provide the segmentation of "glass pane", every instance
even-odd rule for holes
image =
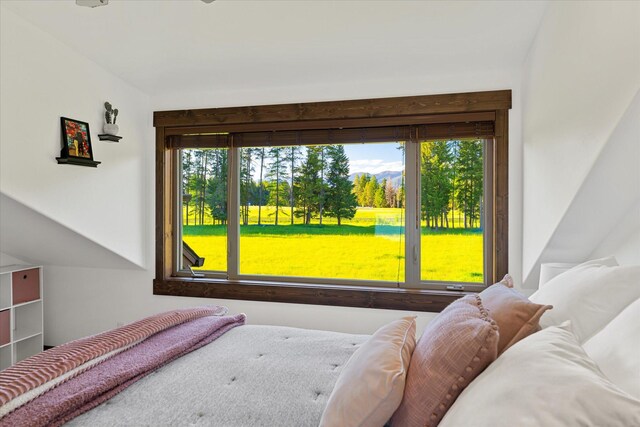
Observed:
[[[403,143],[393,143],[279,147],[242,149],[241,172],[240,273],[246,275],[260,275],[398,281],[404,281],[404,147]]]
[[[444,140],[422,142],[420,158],[421,190],[421,279],[427,281],[446,281],[484,283],[484,237],[483,233],[484,213],[484,145],[482,140]]]
[[[228,151],[225,147],[211,149],[187,149],[181,150],[182,177],[182,227],[183,247],[182,268],[186,269],[189,265],[194,269],[217,271],[227,271],[227,201]],[[203,266],[198,266],[198,258],[204,258]]]

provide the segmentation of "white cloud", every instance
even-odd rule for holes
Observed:
[[[365,160],[351,160],[349,163],[350,169],[350,173],[364,173],[375,174],[386,171],[400,171],[404,170],[404,165],[402,161],[385,161],[381,159],[369,159]]]

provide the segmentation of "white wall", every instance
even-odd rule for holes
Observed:
[[[549,242],[597,159],[611,134],[628,108],[640,85],[640,3],[634,2],[551,2],[526,62],[523,84],[523,140],[524,144],[523,213],[523,274],[525,279],[535,272]],[[598,227],[598,222],[586,226],[581,233],[591,233],[590,227]]]
[[[588,258],[594,259],[607,256],[614,255],[621,265],[627,265],[632,264],[636,265],[640,264],[640,198],[635,205],[619,220],[617,225],[593,251]],[[636,183],[640,188],[640,180]]]
[[[17,258],[11,256],[7,254],[0,252],[0,266],[4,266],[16,264],[25,264],[25,262]]]
[[[154,151],[149,149],[149,142],[153,135],[149,97],[114,76],[25,21],[4,7],[0,16],[1,59],[0,64],[0,142],[0,191],[27,206],[141,266],[149,264],[147,256],[149,174],[147,157]],[[60,155],[61,141],[60,116],[88,122],[91,131],[94,159],[103,162],[97,169],[56,164],[55,157]],[[104,101],[110,101],[120,109],[119,123],[123,140],[118,144],[98,141],[97,134],[102,132]]]
[[[467,71],[447,76],[405,76],[399,67],[397,74],[384,81],[346,81],[334,84],[281,88],[269,88],[259,91],[170,94],[148,98],[125,83],[3,8],[1,50],[2,75],[1,192],[66,226],[73,227],[88,238],[143,266],[141,270],[67,267],[56,265],[45,265],[45,344],[52,345],[113,327],[119,322],[127,322],[164,309],[201,304],[225,304],[234,312],[247,312],[249,323],[284,325],[358,333],[371,333],[381,325],[407,313],[396,311],[242,301],[228,301],[152,296],[154,240],[152,219],[154,214],[153,183],[154,145],[151,110],[364,98],[503,89],[513,89],[513,109],[510,114],[510,270],[519,283],[521,268],[521,123],[519,70]],[[56,165],[52,160],[59,148],[59,116],[63,115],[89,121],[94,138],[100,128],[102,104],[107,99],[122,110],[121,133],[126,137],[119,145],[94,141],[94,157],[104,162],[96,169]],[[417,313],[420,329],[433,317],[433,313]],[[23,157],[23,146],[28,146],[31,157]]]

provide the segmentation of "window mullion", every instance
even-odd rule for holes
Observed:
[[[495,144],[493,139],[485,139],[483,144],[484,172],[484,181],[483,198],[484,204],[483,209],[484,221],[482,221],[484,228],[483,232],[484,234],[484,285],[488,286],[492,284],[494,279],[494,243],[494,202],[493,198],[494,192],[493,188],[494,184],[494,152]]]
[[[420,219],[419,215],[420,209],[420,181],[419,160],[420,146],[417,142],[414,137],[405,144],[405,186],[406,190],[405,195],[405,287],[419,287],[420,281]]]
[[[232,147],[229,151],[228,196],[228,205],[227,244],[227,269],[229,279],[237,279],[239,272],[239,263],[240,205],[240,165],[241,159],[240,148]]]
[[[182,152],[179,150],[173,150],[171,153],[172,163],[176,165],[171,176],[172,200],[172,205],[179,209],[172,209],[172,217],[173,227],[171,227],[173,248],[172,255],[173,259],[172,274],[175,275],[178,271],[182,269],[183,245],[183,231],[182,227],[183,221],[182,202],[183,198],[182,169]]]

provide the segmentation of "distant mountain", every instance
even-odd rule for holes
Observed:
[[[384,179],[390,180],[394,188],[400,188],[402,181],[402,171],[385,171],[375,174],[369,174],[374,175],[379,183]],[[349,175],[349,179],[353,182],[355,180],[355,176],[365,174],[362,172],[358,172]]]

